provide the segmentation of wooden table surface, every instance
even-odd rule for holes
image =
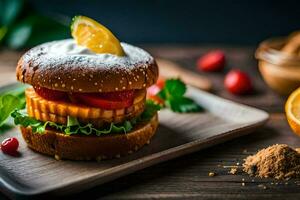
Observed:
[[[224,47],[220,48],[225,51],[227,60],[226,69],[221,73],[216,73],[204,74],[212,80],[214,85],[214,93],[225,98],[253,106],[267,111],[272,115],[265,127],[258,129],[251,134],[217,146],[170,161],[139,171],[135,173],[118,179],[112,182],[99,186],[85,192],[70,196],[69,199],[84,199],[87,195],[92,199],[206,199],[260,199],[272,197],[274,199],[300,199],[300,180],[280,181],[269,179],[261,179],[250,177],[239,168],[236,176],[228,173],[230,169],[222,167],[235,165],[242,162],[247,155],[255,153],[259,149],[277,143],[285,143],[295,147],[300,147],[300,138],[292,133],[286,121],[283,109],[285,98],[277,95],[268,88],[262,80],[257,70],[257,63],[254,58],[254,48],[248,47]],[[195,70],[195,62],[197,57],[213,47],[197,46],[170,46],[146,46],[146,48],[155,56],[172,60],[191,70]],[[224,74],[231,68],[239,68],[249,72],[253,80],[255,88],[254,94],[241,97],[236,97],[229,94],[223,89],[223,82]],[[3,50],[0,54],[0,85],[14,81],[14,68],[20,53],[15,54]],[[213,177],[208,176],[208,172],[215,172],[217,175]],[[0,199],[5,197],[0,195]]]

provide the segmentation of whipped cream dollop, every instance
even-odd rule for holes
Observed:
[[[49,51],[52,53],[62,54],[79,55],[96,55],[98,54],[91,51],[87,48],[83,46],[77,45],[74,39],[68,39],[66,40],[56,41],[49,43]]]
[[[111,54],[105,53],[96,53],[91,51],[87,48],[83,46],[77,45],[74,39],[66,39],[64,40],[54,41],[43,44],[39,47],[42,47],[49,57],[52,57],[69,60],[73,58],[76,59],[80,58],[82,61],[86,60],[89,64],[93,64],[97,65],[101,63],[102,65],[109,66],[117,66],[115,65],[124,66],[128,66],[135,65],[139,63],[144,63],[153,62],[153,57],[148,53],[142,49],[126,43],[120,43],[125,53],[125,56],[119,56]]]

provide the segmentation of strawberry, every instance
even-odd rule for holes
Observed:
[[[211,51],[200,57],[197,61],[197,66],[198,70],[206,71],[210,72],[215,71],[219,71],[223,69],[225,64],[225,57],[224,53],[220,50],[214,50],[216,51]]]

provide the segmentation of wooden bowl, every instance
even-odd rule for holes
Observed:
[[[259,70],[263,78],[269,87],[278,93],[282,95],[287,95],[300,86],[300,60],[299,56],[295,56],[281,51],[280,50],[285,44],[288,38],[273,38],[262,42],[256,52],[255,56],[258,60],[258,64]]]

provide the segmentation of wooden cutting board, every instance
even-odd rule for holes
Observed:
[[[20,142],[20,157],[13,157],[0,153],[0,185],[1,191],[14,198],[19,197],[25,197],[49,195],[55,196],[68,194],[81,191],[92,187],[118,178],[125,175],[161,162],[165,161],[218,144],[231,139],[242,136],[263,125],[267,120],[269,116],[266,112],[253,108],[226,100],[195,88],[189,86],[187,94],[206,109],[204,112],[191,114],[176,114],[164,109],[159,114],[160,124],[157,132],[150,144],[133,154],[122,158],[98,162],[68,161],[56,161],[54,158],[42,155],[29,149],[21,138],[19,130],[16,128],[0,135],[0,141],[7,137],[17,137]],[[0,92],[6,89],[10,89],[16,86],[10,86],[10,88],[1,88]]]
[[[187,84],[195,87],[199,89],[207,91],[211,91],[213,88],[212,82],[206,77],[190,70],[188,70],[176,63],[170,60],[158,58],[156,58],[156,61],[159,67],[159,73],[160,77],[167,79],[168,78],[180,78],[183,82]]]

